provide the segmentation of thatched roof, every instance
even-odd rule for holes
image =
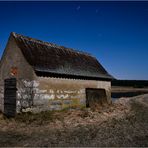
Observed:
[[[33,68],[38,76],[51,76],[66,77],[73,78],[94,79],[112,79],[112,76],[107,73],[107,72],[97,60],[96,58],[86,53],[80,52],[73,49],[60,46],[50,43],[45,42],[28,37],[18,34],[14,33],[10,33],[15,39],[18,46],[21,50],[24,56],[28,62]]]

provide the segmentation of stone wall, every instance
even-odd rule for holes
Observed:
[[[67,108],[77,108],[86,107],[86,88],[100,88],[105,89],[107,97],[105,101],[106,101],[109,103],[111,103],[111,83],[106,81],[100,81],[84,80],[66,79],[56,78],[36,77],[37,78],[33,81],[32,82],[34,87],[33,88],[34,95],[33,102],[33,107],[26,109],[29,110],[39,111],[48,110],[59,110]]]

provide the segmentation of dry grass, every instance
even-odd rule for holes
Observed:
[[[0,118],[0,146],[36,146],[34,147],[41,146],[84,146],[125,146],[123,147],[132,146],[148,146],[148,95],[144,95],[131,98],[122,98],[116,101],[113,105],[109,106],[110,107],[105,106],[100,109],[90,110],[92,109],[71,110],[67,111],[51,112],[43,112],[38,114],[26,113],[21,115],[17,115],[15,119],[8,119],[3,117],[1,113]]]

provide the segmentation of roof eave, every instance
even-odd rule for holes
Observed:
[[[113,78],[110,76],[99,77],[87,76],[77,75],[63,74],[59,73],[61,74],[58,73],[48,72],[43,71],[45,72],[41,71],[35,70],[36,75],[40,77],[46,77],[61,78],[74,79],[89,80],[98,80],[107,81],[111,81]]]

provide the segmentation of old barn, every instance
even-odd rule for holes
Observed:
[[[95,57],[83,52],[49,43],[38,40],[15,33],[11,33],[7,44],[1,59],[0,68],[0,84],[1,88],[0,105],[0,109],[4,112],[13,110],[13,112],[23,110],[31,110],[35,111],[48,110],[60,110],[65,108],[86,107],[90,107],[99,104],[107,103],[111,103],[111,81],[112,77],[102,66]]]

